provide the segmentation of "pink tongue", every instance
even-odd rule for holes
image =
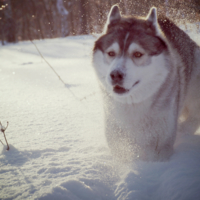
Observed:
[[[117,87],[116,85],[113,89],[114,92],[121,94],[126,92],[128,91],[124,88],[117,85]]]

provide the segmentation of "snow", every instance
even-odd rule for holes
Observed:
[[[48,39],[34,42],[45,58],[54,68],[67,85],[63,84],[39,55],[34,45],[28,41],[0,46],[0,80],[1,86],[0,111],[0,120],[5,127],[9,120],[9,126],[5,132],[11,149],[7,152],[5,147],[0,142],[0,199],[14,199],[19,200],[28,199],[51,200],[57,199],[62,200],[137,200],[187,200],[200,198],[200,135],[186,136],[177,139],[173,156],[166,162],[151,162],[137,161],[130,163],[120,163],[114,160],[107,146],[104,134],[103,111],[103,105],[96,77],[92,68],[91,61],[92,46],[95,39],[91,36],[78,36],[59,39]],[[0,138],[5,143],[2,132]]]

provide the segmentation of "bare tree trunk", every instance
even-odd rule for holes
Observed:
[[[61,31],[62,37],[64,37],[68,35],[69,33],[68,26],[69,28],[68,24],[68,20],[67,22],[68,18],[68,12],[64,6],[63,1],[64,0],[57,0],[57,8],[59,13],[61,17]]]
[[[126,15],[132,14],[130,12],[129,14],[129,9],[128,0],[124,0],[123,3],[124,1],[124,10]]]
[[[75,35],[76,34],[76,30],[74,24],[74,15],[72,11],[70,14],[69,20],[70,22],[70,27],[71,31],[70,31],[72,35]]]
[[[25,40],[26,38],[26,32],[25,34],[26,26],[25,19],[23,19],[22,22],[22,34],[21,32],[22,36],[22,40]],[[24,5],[22,9],[23,11],[24,7]]]
[[[2,45],[4,45],[4,26],[5,28],[4,24],[5,26],[4,12],[1,12],[0,15],[0,29],[1,39],[0,37]]]
[[[169,4],[168,0],[165,0],[165,4],[166,12],[166,16],[169,17],[168,6],[169,6],[168,2]]]
[[[36,18],[34,22],[35,22],[36,29],[37,33],[39,32],[38,36],[39,34],[39,39],[41,37],[43,40],[44,38],[44,36],[40,22],[40,19]],[[32,5],[32,9],[34,14],[36,14],[36,10],[35,3],[33,0],[30,0],[30,1]]]
[[[87,26],[87,21],[86,10],[86,6],[87,0],[80,0],[80,8],[81,22],[81,27],[80,34],[86,35],[87,33],[88,35]]]
[[[30,22],[28,16],[26,14],[26,19],[27,25],[26,30],[27,28],[28,39],[31,40],[32,40],[32,35],[30,29]]]
[[[90,34],[93,32],[92,19],[93,21],[92,16],[93,16],[92,13],[92,5],[90,4],[88,4],[87,18],[88,20],[87,19],[88,25],[88,29]]]
[[[3,25],[5,26],[4,29],[5,37],[8,43],[9,42],[14,42],[16,41],[15,32],[16,32],[15,29],[16,28],[15,25],[15,21],[13,19],[12,12],[12,8],[11,1],[9,0],[5,0],[5,5],[7,5],[4,9],[5,24]]]
[[[50,11],[46,8],[46,4],[44,0],[43,1],[43,3],[44,9],[46,13],[46,15],[48,22],[50,22],[49,26],[50,24],[50,36],[52,39],[52,32],[54,29],[52,23],[53,25],[53,16],[52,18],[53,15],[51,13],[51,6],[49,6],[50,10]]]

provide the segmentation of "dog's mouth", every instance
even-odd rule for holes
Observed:
[[[129,90],[126,89],[117,85],[113,88],[113,90],[114,92],[119,94],[123,94],[129,91]]]
[[[130,91],[130,89],[126,89],[118,85],[117,84],[114,88],[113,86],[113,90],[115,93],[122,94],[126,93]],[[141,81],[136,81],[133,85],[131,89],[140,82]]]

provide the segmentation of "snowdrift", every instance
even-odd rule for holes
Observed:
[[[200,135],[186,136],[177,139],[174,154],[168,162],[146,162],[138,161],[131,163],[119,163],[115,161],[109,151],[104,137],[103,108],[100,92],[94,72],[91,65],[91,55],[94,38],[90,36],[82,36],[40,41],[34,41],[47,61],[51,64],[61,77],[65,84],[63,84],[39,55],[34,45],[30,42],[21,42],[17,44],[11,44],[4,46],[0,46],[0,80],[1,85],[0,110],[0,119],[3,125],[9,120],[9,125],[6,134],[10,147],[9,152],[0,142],[0,199],[30,199],[49,200],[53,199],[66,200],[162,200],[187,200],[200,198]],[[3,133],[0,138],[4,143]]]

